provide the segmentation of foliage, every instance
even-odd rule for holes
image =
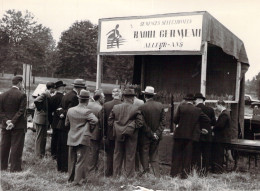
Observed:
[[[134,60],[133,56],[120,56],[116,55],[118,56],[103,56],[103,67],[104,81],[109,82],[115,83],[116,79],[117,80],[120,85],[123,84],[132,83],[133,73],[133,66]]]
[[[20,73],[22,68],[22,64],[24,63],[33,65],[33,70],[39,73],[39,69],[41,71],[45,69],[46,65],[45,65],[47,57],[54,47],[55,45],[50,29],[36,22],[33,15],[27,11],[23,14],[21,11],[7,10],[0,22],[0,38],[4,43],[0,45],[0,49],[5,51],[5,56],[1,56],[0,60],[2,67],[10,71],[18,72]]]
[[[58,54],[60,61],[59,65],[57,67],[57,71],[55,72],[63,76],[70,76],[68,77],[74,76],[91,79],[95,79],[96,69],[97,34],[97,26],[92,24],[90,21],[76,21],[68,30],[63,32],[60,40],[58,44]]]

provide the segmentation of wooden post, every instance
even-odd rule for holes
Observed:
[[[98,53],[97,58],[97,67],[96,82],[96,89],[100,89],[101,87],[102,72],[102,58]]]
[[[205,40],[204,45],[202,57],[201,72],[201,82],[200,91],[206,98],[206,82],[207,66],[207,54],[208,44]]]
[[[144,86],[145,76],[145,67],[144,56],[142,56],[142,60],[141,65],[142,63],[141,68],[141,90],[142,92],[145,88]]]
[[[240,87],[240,83],[241,73],[241,63],[239,62],[237,62],[237,67],[236,82],[236,88],[235,97],[235,101],[239,102]]]

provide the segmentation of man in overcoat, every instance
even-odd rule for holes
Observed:
[[[143,125],[142,117],[140,112],[137,106],[133,105],[134,99],[135,94],[134,89],[126,89],[123,93],[124,99],[124,103],[120,104],[114,106],[110,114],[108,121],[109,126],[113,127],[113,131],[115,136],[115,146],[113,162],[113,176],[117,176],[121,175],[122,167],[123,160],[125,160],[125,171],[127,177],[133,177],[135,170],[135,155],[137,143],[138,133],[138,129]]]
[[[210,107],[205,105],[205,102],[206,98],[200,93],[196,93],[195,96],[195,103],[196,107],[201,108],[201,109],[210,119],[210,123],[202,123],[201,126],[201,130],[205,133],[201,133],[199,142],[194,142],[192,163],[197,166],[198,170],[201,170],[206,173],[209,171],[210,163],[211,159],[212,139],[212,129],[213,127],[216,123],[216,119],[214,110]]]
[[[20,76],[14,76],[12,80],[12,88],[0,95],[0,116],[1,136],[1,146],[0,144],[1,151],[0,156],[1,154],[1,170],[8,170],[8,160],[11,164],[10,171],[12,172],[21,171],[22,156],[24,144],[25,135],[27,124],[25,116],[26,106],[26,94],[23,93],[23,78]]]
[[[81,185],[86,177],[86,171],[85,167],[86,159],[90,156],[86,155],[89,154],[89,132],[92,125],[96,125],[98,122],[98,120],[92,112],[88,108],[87,110],[87,106],[89,99],[89,91],[82,89],[78,97],[79,99],[79,103],[77,106],[73,107],[68,110],[66,118],[65,125],[69,127],[69,130],[67,144],[69,147],[69,158],[68,167],[69,177],[68,181],[77,184]]]
[[[59,112],[59,115],[60,119],[57,126],[58,131],[57,146],[57,165],[58,171],[63,172],[67,172],[68,170],[68,148],[67,143],[69,128],[69,126],[65,126],[65,119],[69,108],[77,106],[79,104],[78,97],[79,92],[83,89],[86,89],[86,82],[82,79],[75,79],[73,84],[73,90],[64,95],[61,101]]]
[[[120,104],[122,103],[121,98],[122,98],[121,94],[121,90],[117,88],[115,88],[112,90],[112,94],[113,100],[108,102],[104,103],[104,135],[103,140],[104,138],[106,156],[105,175],[108,176],[112,176],[113,174],[113,160],[115,144],[115,139],[113,135],[113,128],[110,126],[108,126],[108,118],[112,109],[114,106],[115,105]]]
[[[39,96],[34,100],[35,107],[35,111],[33,119],[33,122],[36,128],[36,134],[35,149],[35,153],[37,157],[41,158],[45,156],[45,151],[47,135],[47,131],[51,123],[52,117],[50,109],[50,102],[51,94],[55,91],[53,82],[48,82],[46,85],[46,90]]]
[[[140,143],[139,147],[140,159],[143,169],[143,173],[149,172],[149,163],[150,163],[153,175],[154,174],[157,178],[159,175],[159,162],[158,149],[159,143],[162,137],[162,133],[165,127],[165,112],[163,106],[160,102],[155,101],[153,98],[156,93],[154,92],[154,88],[150,86],[147,86],[145,90],[146,91],[143,91],[145,98],[146,102],[142,105],[139,108],[142,114],[144,119],[144,123],[143,126],[140,131],[139,142]]]
[[[200,136],[201,132],[200,125],[203,123],[210,123],[210,119],[203,113],[201,109],[193,105],[194,98],[193,94],[187,94],[184,98],[185,102],[178,106],[174,119],[174,123],[179,126],[174,130],[174,144],[173,146],[172,157],[171,176],[174,177],[180,174],[181,178],[187,178],[187,177],[191,170],[191,165],[193,149],[193,145],[194,141],[199,141]]]
[[[226,104],[223,100],[219,100],[216,105],[217,109],[220,113],[220,114],[215,125],[213,129],[214,135],[212,149],[213,156],[212,154],[213,159],[212,163],[213,163],[212,169],[213,173],[221,173],[223,172],[224,152],[224,143],[229,143],[231,140],[231,123],[230,112],[226,109]]]
[[[105,100],[105,96],[102,90],[96,90],[93,97],[94,101],[95,102],[89,102],[87,106],[87,107],[98,119],[98,123],[91,129],[90,144],[90,151],[88,168],[89,172],[92,172],[97,170],[97,167],[99,156],[100,145],[102,136],[103,116],[103,105]]]
[[[57,109],[60,108],[61,101],[63,97],[65,92],[65,86],[67,85],[62,82],[64,81],[58,81],[56,82],[55,83],[55,88],[56,90],[55,95],[53,95],[50,99],[50,112],[52,113],[53,119],[51,125],[52,130],[51,147],[51,154],[54,159],[56,159],[57,151],[57,145],[58,131],[57,127],[60,117],[59,117]]]

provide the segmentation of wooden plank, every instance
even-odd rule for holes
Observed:
[[[96,89],[100,89],[101,87],[102,72],[102,66],[103,68],[102,63],[102,58],[98,53],[97,58],[97,67],[96,82]]]
[[[206,81],[207,65],[207,54],[208,44],[205,40],[204,45],[202,57],[201,72],[201,82],[200,91],[205,97],[206,95]]]
[[[236,86],[235,99],[238,103],[239,100],[240,86],[241,72],[241,63],[239,62],[237,62],[237,71],[236,82]]]

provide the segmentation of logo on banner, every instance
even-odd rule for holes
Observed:
[[[106,34],[108,36],[107,39],[107,47],[108,49],[115,48],[115,47],[119,48],[119,46],[124,44],[125,40],[126,39],[123,39],[121,34],[120,33],[118,29],[119,28],[119,24],[117,24],[114,29],[113,29]]]

